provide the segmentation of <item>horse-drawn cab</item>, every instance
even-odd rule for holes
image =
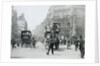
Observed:
[[[21,40],[22,42],[21,46],[25,45],[23,44],[27,45],[31,45],[32,43],[31,38],[32,36],[31,31],[27,30],[23,30],[25,31],[21,31]]]

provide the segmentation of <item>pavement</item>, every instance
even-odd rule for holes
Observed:
[[[54,55],[52,55],[50,51],[49,55],[46,55],[47,50],[45,48],[44,44],[40,43],[42,42],[37,42],[36,47],[34,48],[26,47],[28,48],[24,47],[17,47],[11,50],[11,58],[28,58],[41,59],[81,59],[80,55],[80,51],[78,50],[79,51],[75,51],[75,47],[73,44],[70,48],[70,50],[69,48],[68,50],[66,45],[61,45],[59,46],[59,50],[55,50],[54,53]]]

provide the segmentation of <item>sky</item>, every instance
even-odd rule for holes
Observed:
[[[40,24],[42,23],[40,22],[43,22],[47,15],[48,11],[48,9],[51,7],[48,5],[41,5],[43,6],[37,5],[33,5],[35,6],[14,6],[14,9],[17,11],[18,15],[18,16],[22,14],[23,12],[28,25],[28,29],[31,30],[35,29],[36,26]]]

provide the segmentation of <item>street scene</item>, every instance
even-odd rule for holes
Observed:
[[[37,6],[33,5],[35,6],[12,6],[12,23],[11,28],[12,26],[11,39],[11,58],[25,58],[42,59],[84,59],[85,57],[85,5],[47,5],[43,6],[42,4],[41,6],[35,5]]]
[[[67,49],[65,45],[63,46],[62,44],[59,49],[54,51],[54,55],[53,56],[50,52],[50,55],[46,55],[47,49],[45,49],[44,45],[39,42],[39,43],[36,44],[36,48],[28,48],[22,47],[24,48],[18,47],[17,48],[12,50],[12,55],[11,53],[13,59],[14,58],[33,58],[37,59],[35,58],[41,59],[45,58],[46,60],[46,58],[53,59],[58,59],[56,58],[61,59],[72,59],[70,58],[75,59],[81,59],[80,55],[80,51],[78,50],[79,51],[75,51],[75,46],[73,45],[69,48],[71,49]]]

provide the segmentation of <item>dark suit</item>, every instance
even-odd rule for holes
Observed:
[[[51,49],[52,54],[54,54],[54,50],[53,45],[54,47],[54,43],[53,39],[49,39],[48,42],[49,43],[48,47],[49,45],[47,54],[48,56]]]
[[[84,58],[85,52],[85,41],[82,39],[80,39],[80,44],[79,48],[81,53],[81,58]]]

